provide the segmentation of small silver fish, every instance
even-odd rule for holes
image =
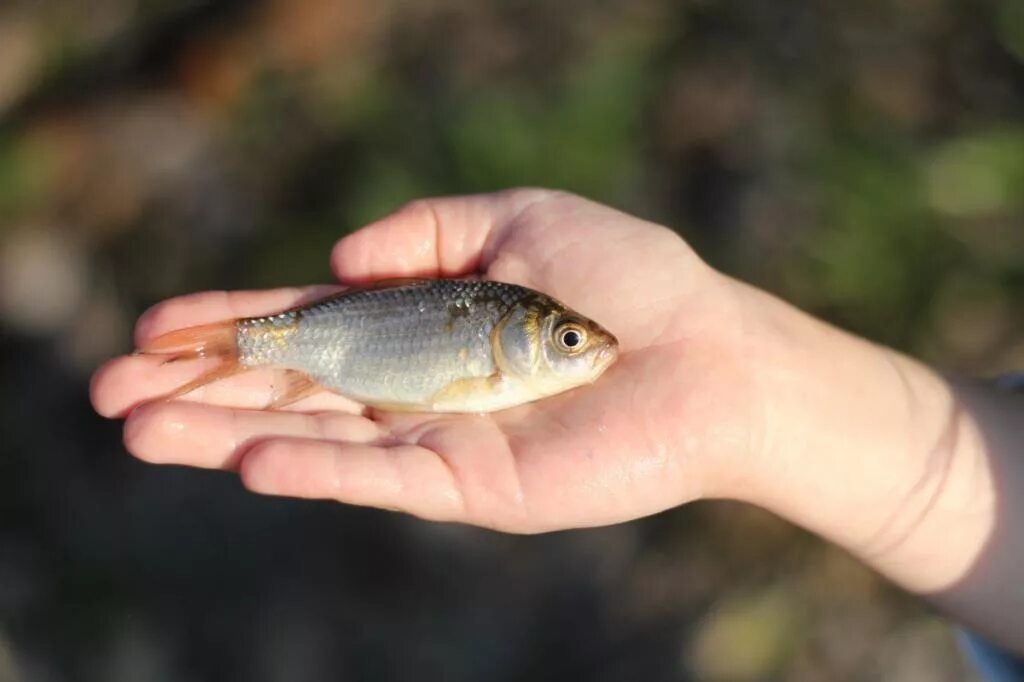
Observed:
[[[274,315],[233,320],[175,331],[156,338],[139,349],[143,353],[177,357],[221,357],[224,363],[165,397],[177,397],[208,383],[253,368],[291,369],[298,375],[268,407],[278,408],[325,388],[376,408],[405,411],[452,412],[490,412],[537,400],[596,380],[617,358],[617,340],[610,332],[549,296],[524,287],[492,281],[427,279],[390,281],[353,289]]]

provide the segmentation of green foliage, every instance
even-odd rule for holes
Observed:
[[[40,145],[24,138],[8,136],[0,136],[0,217],[0,231],[11,227],[11,220],[17,213],[45,199],[53,173],[53,164],[50,154]]]
[[[957,137],[939,145],[927,168],[928,202],[938,211],[956,217],[975,217],[1024,210],[1024,128],[1006,128],[999,130],[984,130]]]
[[[909,153],[892,150],[859,138],[827,145],[816,165],[822,170],[818,229],[806,231],[802,247],[804,258],[801,266],[791,271],[790,280],[795,294],[807,305],[826,312],[859,331],[890,343],[905,344],[926,312],[922,306],[941,271],[937,266],[950,256],[948,240],[936,227],[923,201],[922,187],[916,176],[913,156]]]
[[[1020,61],[1024,63],[1024,5],[1016,0],[1001,0],[998,4],[998,10],[996,18],[996,27],[1002,46]]]
[[[624,48],[596,52],[565,77],[565,84],[554,94],[545,98],[537,92],[509,86],[468,94],[464,102],[456,108],[448,142],[456,159],[456,171],[461,184],[474,192],[519,185],[549,186],[569,190],[599,199],[614,199],[618,189],[635,176],[640,158],[639,129],[648,82],[644,53]]]

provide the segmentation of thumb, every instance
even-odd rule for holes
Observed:
[[[353,284],[384,278],[409,276],[440,277],[460,276],[486,268],[503,236],[515,226],[516,219],[528,206],[553,196],[555,192],[538,189],[516,189],[497,193],[420,199],[410,202],[387,216],[339,240],[334,247],[331,256],[331,267],[336,277],[344,283]]]

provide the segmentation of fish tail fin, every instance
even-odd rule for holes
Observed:
[[[238,359],[237,329],[235,320],[227,321],[175,330],[156,337],[142,344],[136,352],[140,354],[161,355],[167,356],[169,361],[194,358],[213,358]]]
[[[162,397],[166,399],[172,399],[186,394],[198,388],[248,370],[239,361],[236,320],[191,327],[168,332],[144,343],[135,352],[139,354],[166,356],[166,363],[184,359],[213,358],[221,360],[218,365]]]

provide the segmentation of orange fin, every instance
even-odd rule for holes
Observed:
[[[219,380],[235,375],[250,369],[238,363],[237,360],[228,360],[216,367],[200,375],[196,378],[161,397],[162,399],[167,400],[173,399],[189,393],[196,389]]]
[[[265,409],[278,409],[299,401],[324,389],[308,376],[300,372],[294,371],[286,371],[286,384],[281,391],[275,391],[274,397]]]
[[[136,352],[144,354],[156,354],[170,356],[168,361],[186,358],[205,358],[209,357],[230,358],[237,358],[237,328],[234,319],[222,322],[191,327],[168,332],[144,343]]]
[[[169,400],[186,394],[198,388],[250,369],[238,363],[237,330],[235,319],[221,322],[185,328],[166,333],[144,343],[136,352],[142,354],[161,355],[166,357],[165,364],[183,359],[204,358],[218,358],[223,361],[217,366],[162,397]]]

